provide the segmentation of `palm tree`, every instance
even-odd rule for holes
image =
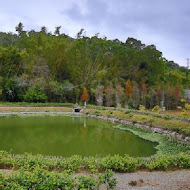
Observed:
[[[22,32],[24,27],[23,23],[20,22],[15,28],[18,33],[19,37],[20,36]]]
[[[61,26],[57,26],[56,28],[55,26],[55,30],[54,34],[59,36],[60,34],[60,32]]]

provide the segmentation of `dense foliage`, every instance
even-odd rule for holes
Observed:
[[[114,173],[109,170],[107,170],[104,174],[100,174],[97,176],[86,176],[84,175],[72,176],[71,172],[66,171],[60,172],[62,173],[55,172],[51,172],[43,169],[38,166],[36,166],[32,168],[22,168],[8,176],[3,176],[0,172],[0,189],[7,190],[26,190],[30,189],[53,190],[83,190],[87,189],[89,190],[93,190],[97,189],[98,190],[101,185],[104,184],[110,189],[114,189],[114,188],[116,184],[116,179],[112,178],[113,174]]]
[[[29,168],[36,166],[38,166],[43,169],[50,171],[54,170],[61,171],[65,170],[68,171],[74,171],[76,172],[85,169],[90,171],[93,173],[104,171],[107,169],[111,169],[114,171],[132,172],[134,171],[147,169],[151,171],[154,170],[161,170],[185,168],[190,168],[190,155],[186,153],[170,154],[160,154],[145,158],[141,157],[137,158],[130,157],[127,155],[122,157],[118,155],[112,156],[107,156],[102,158],[98,157],[88,157],[74,156],[65,158],[61,157],[55,157],[51,156],[47,157],[40,155],[33,155],[29,154],[19,155],[12,155],[5,152],[0,152],[0,168],[11,168],[18,169],[22,167]]]
[[[190,73],[188,69],[179,66],[173,62],[167,60],[162,56],[162,52],[158,51],[154,45],[145,45],[139,40],[132,38],[128,38],[126,42],[122,42],[117,39],[113,40],[107,40],[107,38],[101,38],[96,35],[91,37],[86,37],[83,29],[78,33],[76,38],[72,38],[64,34],[60,34],[60,27],[56,27],[55,33],[48,33],[46,27],[42,27],[41,31],[37,32],[33,30],[25,31],[22,22],[16,28],[17,34],[7,33],[0,32],[0,100],[16,102],[20,101],[33,102],[72,102],[87,101],[92,104],[112,106],[116,106],[127,105],[137,109],[139,105],[143,105],[148,108],[152,108],[156,105],[164,104],[167,109],[173,109],[179,104],[180,100],[184,93],[184,89],[190,88]]]

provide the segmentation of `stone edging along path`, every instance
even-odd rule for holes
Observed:
[[[143,129],[167,136],[170,136],[188,144],[190,144],[190,137],[183,135],[185,134],[180,134],[176,132],[168,130],[163,129],[161,126],[151,126],[143,124],[137,123],[139,122],[135,123],[134,122],[129,120],[123,119],[114,118],[114,117],[101,116],[90,114],[77,113],[69,112],[56,112],[52,111],[48,112],[42,111],[29,111],[25,112],[0,112],[0,115],[17,115],[34,114],[59,114],[70,115],[85,116],[93,118],[95,118],[111,122],[111,123],[115,123],[119,124],[135,126],[135,127]]]

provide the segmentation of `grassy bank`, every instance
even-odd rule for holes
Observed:
[[[38,112],[42,111],[49,112],[53,111],[54,112],[72,112],[72,108],[70,107],[47,107],[49,106],[45,107],[30,107],[32,106],[28,107],[30,106],[25,107],[21,106],[17,107],[13,106],[7,106],[9,107],[5,106],[5,107],[3,106],[1,107],[0,108],[0,112]]]
[[[162,128],[178,132],[179,133],[184,134],[188,136],[190,136],[190,123],[189,123],[182,121],[176,120],[172,120],[168,117],[164,117],[164,118],[158,116],[158,117],[153,116],[155,115],[146,115],[133,112],[129,110],[124,111],[122,110],[114,110],[90,109],[88,108],[82,111],[86,114],[91,114],[105,116],[112,117],[120,119],[124,119],[134,122],[132,123],[136,123],[145,124],[151,126],[158,126]]]
[[[18,106],[31,107],[72,107],[75,105],[72,103],[37,103],[21,102],[0,102],[0,106],[4,107],[5,106],[12,106],[16,107],[14,106],[20,107]]]

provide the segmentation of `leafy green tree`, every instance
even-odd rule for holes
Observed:
[[[61,26],[57,26],[56,28],[55,26],[55,30],[54,34],[58,36],[60,36],[60,32]]]
[[[47,34],[47,27],[46,26],[42,26],[41,28],[41,32],[44,32],[42,33]]]
[[[122,103],[125,96],[120,93],[122,85],[125,86],[125,81],[130,80],[133,88],[130,94],[129,102],[131,107],[138,108],[140,101],[140,93],[143,104],[150,108],[155,105],[160,105],[165,98],[165,106],[169,109],[175,108],[175,99],[173,89],[176,86],[180,86],[180,89],[186,89],[190,88],[190,71],[184,67],[181,67],[177,64],[164,58],[161,51],[157,50],[156,45],[145,45],[140,40],[133,38],[128,38],[124,44],[120,39],[108,40],[107,37],[100,38],[98,34],[91,37],[87,37],[84,29],[79,30],[76,39],[64,34],[60,34],[60,25],[55,28],[55,35],[47,31],[46,27],[42,26],[40,31],[31,30],[29,31],[24,31],[24,25],[20,22],[16,27],[17,34],[0,32],[0,69],[1,83],[0,87],[1,91],[0,99],[8,101],[24,101],[24,94],[35,94],[36,90],[33,86],[39,86],[43,89],[39,91],[47,97],[47,101],[66,102],[78,102],[81,94],[81,87],[85,86],[89,89],[90,103],[93,104],[97,103],[97,99],[100,99],[100,104],[102,104],[102,98],[104,95],[102,88],[107,89],[109,93],[105,93],[106,104],[111,106]],[[142,89],[138,87],[143,83],[146,84],[147,92],[142,97]],[[171,94],[166,87],[168,86],[172,89],[172,97],[170,98]],[[109,91],[110,83],[113,91]],[[34,98],[29,100],[32,101],[38,101]],[[102,86],[98,91],[97,86]],[[160,87],[160,95],[158,92]],[[121,86],[116,84],[121,83]],[[114,83],[115,89],[113,88]]]
[[[44,92],[44,91],[40,86],[36,84],[36,85],[30,87],[24,96],[24,100],[27,102],[45,102],[47,101],[47,97],[45,93]]]
[[[15,28],[18,33],[18,34],[20,37],[23,30],[24,26],[23,23],[20,22]]]

